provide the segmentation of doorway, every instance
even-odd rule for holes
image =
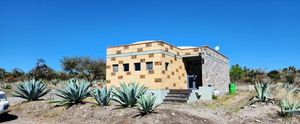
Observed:
[[[203,85],[202,82],[202,67],[201,56],[196,56],[194,57],[187,57],[183,58],[184,64],[186,69],[187,79],[187,88],[190,89],[197,89]]]

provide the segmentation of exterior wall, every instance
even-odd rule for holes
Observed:
[[[228,92],[228,86],[230,82],[229,74],[229,70],[228,59],[225,57],[219,54],[215,51],[207,47],[202,48],[202,50],[206,52],[202,54],[202,58],[204,59],[204,63],[202,66],[202,70],[203,86],[208,86],[210,85],[217,90],[218,90],[221,92]]]
[[[152,89],[161,89],[162,87],[162,66],[158,66],[161,62],[161,56],[160,54],[152,53],[147,53],[138,55],[134,55],[131,53],[141,53],[145,51],[156,50],[162,49],[160,48],[162,47],[157,44],[153,43],[152,46],[146,46],[146,44],[135,45],[131,46],[127,46],[115,47],[107,49],[107,65],[106,74],[107,84],[110,85],[119,86],[119,83],[122,82],[128,83],[134,81],[146,86]],[[146,62],[153,62],[153,71],[150,71],[146,70]],[[141,63],[141,71],[135,71],[134,68],[134,63]],[[124,72],[123,68],[123,64],[125,64],[126,63],[130,64],[129,65],[129,71],[125,72]],[[118,64],[119,70],[118,68],[118,72],[114,73],[112,65],[115,65],[113,64]]]
[[[161,42],[152,42],[150,43],[135,44],[108,48],[107,51],[107,65],[106,74],[107,84],[110,85],[119,86],[119,82],[125,82],[127,83],[133,81],[138,82],[142,84],[151,89],[160,89],[158,90],[167,89],[185,89],[187,88],[185,71],[184,64],[180,55],[180,49],[165,43]],[[150,72],[146,70],[146,62],[153,62],[153,71]],[[141,71],[134,71],[134,63],[141,63]],[[124,73],[123,69],[123,64],[129,63],[129,71]],[[114,73],[112,65],[117,64],[119,67],[118,72]],[[165,71],[165,63],[169,63],[168,69]]]
[[[123,81],[127,83],[133,81],[138,82],[154,90],[179,89],[187,89],[187,84],[186,71],[182,57],[193,56],[199,55],[199,51],[205,51],[207,56],[202,55],[206,62],[203,65],[203,85],[205,86],[211,85],[219,89],[226,89],[229,82],[228,59],[225,57],[207,47],[194,48],[188,49],[180,49],[176,47],[166,43],[159,41],[155,41],[153,42],[143,43],[127,45],[121,46],[111,47],[107,49],[107,64],[106,75],[107,83],[110,87],[110,85],[119,86],[119,83]],[[146,71],[146,62],[153,62],[153,71]],[[134,71],[134,63],[141,63],[141,71]],[[129,71],[124,73],[123,69],[123,64],[129,63]],[[118,72],[114,73],[112,65],[117,64],[119,65]],[[165,63],[169,63],[168,69],[165,71]]]

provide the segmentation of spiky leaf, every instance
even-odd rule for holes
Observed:
[[[16,86],[15,93],[14,92],[13,96],[22,98],[27,100],[28,101],[33,101],[37,100],[41,97],[45,95],[50,92],[50,89],[47,89],[47,85],[41,82],[42,81],[38,81],[34,79],[32,80],[25,81],[21,83]]]
[[[120,83],[120,87],[115,89],[112,93],[113,93],[113,97],[112,100],[118,102],[121,106],[126,107],[130,106],[131,107],[135,106],[137,102],[137,99],[147,91],[147,88],[144,86],[139,86],[139,84],[132,82],[128,84],[126,84],[123,82],[124,83]]]
[[[96,88],[92,94],[95,99],[99,105],[104,106],[108,106],[111,99],[111,95],[112,87],[110,87],[109,91],[105,85],[104,87],[101,88],[103,89]]]
[[[84,99],[89,96],[89,82],[85,80],[70,79],[64,86],[62,89],[57,89],[57,91],[56,95],[61,98],[61,99],[53,101],[53,102],[57,102],[61,104],[59,105],[71,105],[75,104],[82,103],[83,99]]]
[[[155,96],[148,94],[144,94],[143,96],[142,94],[138,100],[138,108],[141,114],[144,115],[148,114],[154,111],[157,106],[158,108],[157,104],[155,107],[155,104],[156,96]]]

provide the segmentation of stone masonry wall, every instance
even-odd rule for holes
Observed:
[[[217,52],[207,47],[208,48],[203,48],[203,51],[205,51],[206,55],[203,52],[202,56],[203,60],[204,58],[204,63],[202,66],[203,73],[202,74],[203,82],[203,86],[209,86],[209,85],[218,90],[222,92],[227,92],[228,90],[228,86],[230,82],[229,74],[229,70],[228,59],[225,57],[219,54],[217,54]]]

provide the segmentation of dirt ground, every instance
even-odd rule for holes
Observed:
[[[135,108],[120,108],[114,103],[107,107],[101,107],[94,103],[94,102],[91,98],[87,99],[85,104],[75,105],[67,109],[64,107],[57,107],[53,104],[51,104],[46,100],[31,102],[27,102],[19,103],[23,101],[15,98],[8,98],[15,101],[11,103],[14,104],[10,107],[10,111],[8,114],[0,116],[0,123],[11,124],[65,124],[72,124],[76,123],[85,124],[89,123],[112,124],[151,124],[155,123],[160,124],[170,124],[168,123],[177,124],[222,124],[233,123],[237,124],[252,123],[272,123],[279,124],[283,123],[290,124],[295,124],[300,123],[300,117],[296,116],[289,118],[282,118],[277,113],[281,109],[275,104],[259,104],[249,105],[249,99],[255,94],[253,90],[246,87],[242,89],[242,86],[236,95],[225,95],[215,100],[209,101],[199,101],[194,103],[173,105],[167,104],[163,104],[158,107],[154,113],[144,116],[140,116],[138,110]]]

